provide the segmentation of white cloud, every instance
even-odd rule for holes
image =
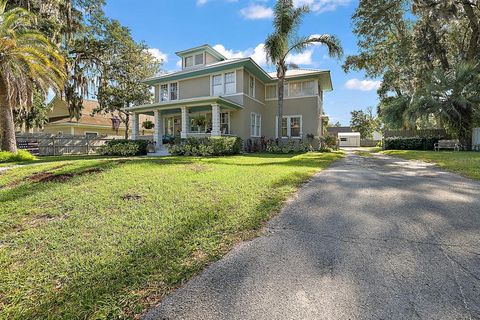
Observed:
[[[180,68],[182,67],[182,60],[181,59],[176,62],[176,66]]]
[[[155,48],[151,48],[146,50],[154,57],[161,62],[165,62],[164,63],[168,62],[168,55],[160,51],[159,49]]]
[[[354,90],[369,91],[376,90],[380,87],[381,83],[381,81],[371,80],[360,80],[355,78],[348,80],[345,84],[346,89]]]
[[[273,17],[273,11],[271,8],[258,4],[250,4],[249,6],[244,8],[240,10],[241,15],[246,19],[249,20],[268,19]]]
[[[263,42],[254,48],[250,48],[243,51],[238,51],[227,49],[222,45],[218,44],[212,47],[229,59],[238,58],[242,58],[251,57],[257,64],[262,65],[266,65],[267,61]]]
[[[312,11],[316,13],[322,13],[336,10],[338,7],[343,6],[347,6],[353,1],[351,0],[293,0],[295,6],[298,7],[304,5],[309,6]]]
[[[225,48],[222,44],[218,44],[212,47],[222,54],[228,59],[243,58],[250,57],[258,64],[263,66],[267,65],[267,58],[263,43],[259,43],[255,48],[249,48],[245,50],[241,51],[242,50],[237,51]],[[287,56],[287,62],[298,65],[311,65],[313,62],[313,49],[309,49],[301,53],[295,54],[291,54]]]
[[[208,0],[197,0],[196,3],[197,6],[202,6],[206,4]]]
[[[290,63],[298,65],[308,65],[312,64],[312,60],[313,50],[309,49],[311,50],[305,50],[304,52],[296,54],[292,54],[288,55],[286,60],[288,64],[289,63]]]

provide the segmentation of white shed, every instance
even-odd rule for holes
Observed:
[[[339,133],[341,132],[338,133],[339,145],[341,147],[360,147],[360,141],[361,137],[359,132],[347,132]]]

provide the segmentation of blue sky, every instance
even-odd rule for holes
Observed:
[[[129,26],[136,41],[143,41],[151,48],[154,54],[164,59],[164,70],[171,71],[179,69],[178,64],[179,59],[174,52],[205,44],[210,44],[227,56],[238,57],[251,56],[267,70],[273,70],[272,66],[266,65],[262,45],[266,37],[272,30],[272,14],[273,0],[111,0],[107,0],[106,12],[109,17],[117,19],[124,25]],[[369,106],[376,106],[378,100],[376,93],[379,81],[365,78],[363,73],[352,72],[346,75],[341,68],[342,61],[328,58],[325,47],[315,46],[303,54],[291,57],[292,61],[304,68],[331,70],[334,91],[325,94],[324,106],[331,123],[338,121],[345,125],[349,125],[351,109],[364,109]],[[305,35],[329,33],[334,34],[341,40],[346,55],[357,53],[356,38],[352,31],[351,17],[358,3],[358,0],[293,0],[297,4],[305,4],[310,6],[312,12],[305,18],[299,33]]]

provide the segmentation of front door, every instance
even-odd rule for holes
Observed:
[[[165,118],[165,135],[176,136],[174,137],[180,136],[181,128],[181,116],[171,116]]]

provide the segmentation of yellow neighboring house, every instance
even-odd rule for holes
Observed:
[[[38,132],[60,135],[78,135],[106,137],[112,137],[123,138],[125,134],[125,127],[122,122],[117,131],[113,127],[113,119],[118,117],[114,114],[99,114],[91,115],[93,110],[98,107],[98,102],[93,100],[84,100],[82,112],[80,119],[71,119],[68,110],[67,103],[59,98],[54,98],[52,110],[49,115],[49,122],[45,124],[43,129],[35,130]],[[148,120],[153,122],[153,116],[143,115],[140,121],[141,130],[140,135],[153,135],[154,129],[144,129],[142,125],[144,121]]]

